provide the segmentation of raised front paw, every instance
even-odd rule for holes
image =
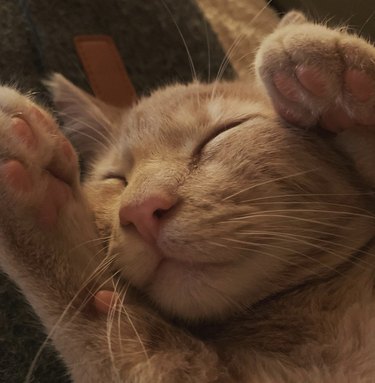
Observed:
[[[288,25],[277,30],[265,40],[260,49],[256,61],[257,73],[265,85],[277,112],[284,120],[293,125],[309,127],[319,124],[323,127],[332,131],[340,131],[353,126],[370,126],[375,125],[375,48],[360,38],[341,31],[329,29],[323,26],[307,23],[299,25]]]
[[[69,199],[75,198],[79,190],[79,173],[77,156],[71,144],[62,134],[53,118],[47,112],[27,98],[10,88],[0,87],[0,189],[2,196],[0,203],[0,214],[21,219],[25,217],[31,218],[35,224],[45,227],[51,227],[56,223],[61,212]]]

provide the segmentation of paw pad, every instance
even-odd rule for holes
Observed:
[[[328,75],[318,68],[304,65],[297,67],[296,71],[296,75],[299,81],[303,87],[315,96],[319,97],[323,97],[327,95],[327,85]]]
[[[36,139],[32,131],[30,126],[22,117],[16,116],[12,118],[12,123],[11,127],[15,135],[20,141],[24,142],[29,149],[33,149],[36,148]]]
[[[27,216],[36,224],[46,229],[56,227],[58,219],[63,210],[74,197],[76,189],[79,185],[79,172],[77,156],[71,144],[62,134],[53,118],[42,109],[31,103],[28,99],[20,97],[17,103],[9,111],[0,109],[3,118],[4,126],[1,126],[2,148],[0,152],[0,185],[4,194],[14,210],[20,210],[27,209]]]
[[[277,112],[285,121],[296,126],[310,128],[318,125],[322,127],[335,132],[347,129],[369,127],[375,126],[375,48],[358,37],[336,30],[331,30],[323,26],[308,24],[302,24],[299,30],[292,28],[282,28],[268,37],[262,45],[257,55],[258,73],[264,84],[271,98]]]
[[[42,202],[39,209],[39,220],[42,226],[47,227],[53,226],[56,222],[58,218],[58,214],[69,199],[72,195],[70,187],[66,184],[60,180],[52,176],[48,176],[48,181],[47,187],[45,193],[45,197]]]
[[[300,99],[301,92],[299,90],[294,80],[291,76],[284,72],[277,72],[273,77],[273,82],[276,88],[282,96],[293,102],[298,102]]]
[[[10,187],[16,192],[29,192],[32,188],[33,184],[32,179],[28,171],[22,163],[16,160],[9,160],[0,165],[0,173]]]
[[[367,102],[374,94],[374,82],[372,78],[363,71],[355,69],[351,69],[346,71],[345,76],[345,84],[346,88],[352,95],[356,99],[361,102]]]

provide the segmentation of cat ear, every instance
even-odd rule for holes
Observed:
[[[304,14],[302,12],[296,11],[291,11],[287,13],[281,18],[281,19],[277,27],[278,28],[280,28],[289,25],[297,25],[305,23],[309,22],[308,21]]]
[[[45,83],[51,94],[56,108],[63,123],[63,131],[70,140],[80,155],[84,162],[88,162],[109,142],[121,113],[120,109],[108,105],[85,92],[74,85],[63,76],[59,74],[53,74]]]

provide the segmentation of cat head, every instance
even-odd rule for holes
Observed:
[[[63,110],[66,131],[88,165],[83,186],[95,215],[100,235],[108,240],[109,253],[113,260],[113,269],[147,294],[158,307],[169,314],[191,320],[219,318],[243,309],[265,297],[313,278],[331,273],[351,256],[368,232],[359,212],[367,206],[366,188],[349,159],[338,150],[334,141],[317,132],[285,127],[264,95],[252,84],[237,83],[176,85],[159,90],[141,100],[129,110],[117,111],[102,105],[76,88],[61,76],[55,75],[51,83],[57,107]]]

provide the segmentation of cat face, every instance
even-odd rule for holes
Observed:
[[[96,141],[96,153],[83,186],[92,207],[101,236],[108,238],[108,251],[113,260],[113,270],[147,294],[156,305],[169,314],[191,320],[219,318],[242,309],[267,296],[316,276],[329,273],[352,254],[356,239],[348,233],[355,224],[356,217],[342,212],[365,207],[365,199],[359,195],[360,185],[345,158],[334,149],[332,142],[316,133],[283,126],[266,98],[253,86],[232,83],[206,85],[196,83],[188,86],[180,85],[160,90],[142,100],[130,110],[120,113],[98,133],[98,117],[87,123],[93,130],[90,134]],[[86,98],[81,100],[81,105],[90,105],[92,115],[97,115],[96,106]],[[351,195],[350,207],[346,207],[347,195]]]

